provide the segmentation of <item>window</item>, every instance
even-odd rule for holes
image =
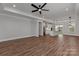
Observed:
[[[70,23],[68,27],[70,32],[74,32],[75,28],[75,23],[71,23],[71,25]]]

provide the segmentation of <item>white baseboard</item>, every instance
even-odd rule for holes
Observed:
[[[0,42],[12,40],[23,38],[29,37],[33,37],[35,35],[30,35],[32,36],[28,36],[16,37],[5,39],[1,39]]]
[[[63,34],[66,35],[77,36],[79,36],[78,34]]]

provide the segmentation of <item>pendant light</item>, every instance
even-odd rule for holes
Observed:
[[[69,17],[69,28],[72,28],[72,24],[71,17]]]

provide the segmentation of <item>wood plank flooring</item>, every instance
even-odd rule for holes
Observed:
[[[25,38],[14,40],[3,42],[0,43],[0,56],[79,56],[79,37],[77,36],[68,36],[66,35],[62,37],[56,37],[58,36],[53,37],[49,36],[42,36],[38,38],[36,37]]]

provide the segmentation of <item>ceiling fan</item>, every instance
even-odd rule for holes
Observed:
[[[39,5],[39,7],[35,6],[37,5],[31,4],[31,7],[32,5],[35,9],[36,7],[36,10],[32,10],[32,12],[37,12],[38,10],[41,15],[42,13],[42,11],[50,11],[46,9],[43,9],[44,7],[47,3],[42,4],[44,5]]]

